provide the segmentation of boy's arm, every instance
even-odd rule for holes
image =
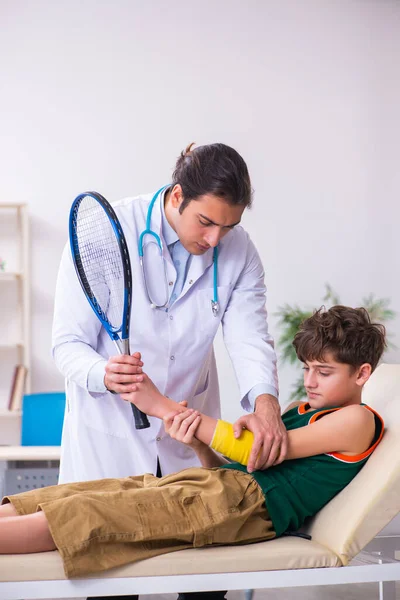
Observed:
[[[161,394],[159,390],[148,376],[144,373],[132,377],[136,381],[130,386],[132,391],[124,394],[120,394],[121,398],[134,404],[145,414],[163,419],[171,412],[178,413],[186,412],[185,402],[181,404]],[[218,420],[202,413],[200,422],[196,430],[196,437],[205,444],[210,445],[215,429]]]
[[[288,432],[288,440],[289,444],[286,459],[293,459],[333,452],[345,452],[357,454],[367,450],[373,438],[375,429],[374,415],[370,411],[359,405],[353,405],[331,413],[309,425]],[[220,453],[229,458],[246,465],[249,457],[254,435],[249,431],[245,430],[239,439],[235,439],[232,425],[202,414],[200,422],[196,430],[196,438],[208,446],[212,443],[212,447]],[[187,409],[174,401],[162,395],[154,384],[146,374],[136,375],[136,383],[132,385],[133,391],[127,394],[121,394],[122,398],[133,403],[141,410],[147,414],[162,419],[170,412],[183,412]]]
[[[331,413],[304,427],[288,431],[289,441],[287,459],[294,459],[321,454],[334,452],[359,454],[367,450],[371,444],[375,431],[375,421],[373,413],[360,405],[352,405]]]
[[[221,466],[227,462],[224,458],[216,453],[206,444],[196,438],[196,432],[201,421],[201,416],[199,412],[192,409],[186,409],[185,412],[171,412],[163,418],[165,431],[174,439],[189,446],[194,450],[200,461],[202,466],[209,468]]]
[[[357,455],[366,451],[371,445],[375,432],[375,419],[373,413],[360,405],[352,405],[331,413],[306,426],[288,431],[288,451],[285,460],[302,458],[315,455],[336,452]],[[244,465],[248,465],[248,460],[253,442],[253,434],[249,431],[244,431],[239,440],[234,438],[232,425],[223,421],[219,421],[211,442],[212,447],[225,456]]]

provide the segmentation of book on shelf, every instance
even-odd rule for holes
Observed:
[[[25,384],[27,372],[27,368],[23,365],[20,364],[15,366],[12,381],[8,407],[9,411],[18,411],[22,409],[22,401],[25,389]]]

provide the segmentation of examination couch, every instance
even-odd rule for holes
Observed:
[[[400,365],[381,364],[365,387],[363,400],[383,416],[386,427],[382,441],[366,465],[353,481],[312,519],[302,531],[312,537],[283,537],[271,541],[236,547],[217,547],[179,551],[111,570],[100,575],[70,580],[65,578],[58,551],[26,555],[0,555],[0,598],[8,599],[49,598],[69,598],[93,596],[170,593],[190,591],[249,589],[339,584],[361,582],[393,582],[400,579],[400,563],[394,560],[397,537],[376,537],[400,511]],[[384,551],[378,554],[358,554],[368,545]],[[393,599],[394,583],[388,588]],[[385,546],[390,554],[389,561],[385,557]]]

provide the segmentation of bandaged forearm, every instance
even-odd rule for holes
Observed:
[[[254,439],[254,436],[252,432],[248,430],[242,430],[241,434],[239,438],[235,438],[232,424],[218,419],[214,434],[210,444],[210,447],[229,459],[244,465],[247,465],[250,455]]]

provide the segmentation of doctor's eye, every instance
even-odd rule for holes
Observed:
[[[205,222],[200,219],[199,218],[199,223],[203,226],[209,226],[212,224],[209,222]]]

